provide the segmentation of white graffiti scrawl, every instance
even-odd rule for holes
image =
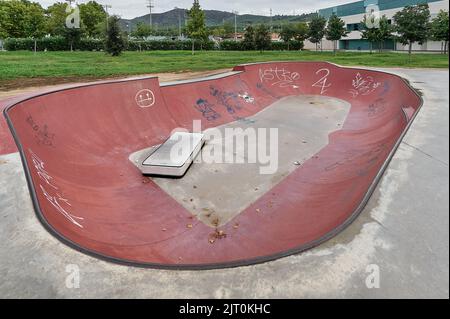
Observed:
[[[351,95],[352,93],[353,98],[355,98],[361,95],[364,96],[369,95],[382,85],[380,84],[382,83],[376,81],[373,77],[369,76],[368,76],[364,78],[359,72],[356,76],[352,83],[353,88],[349,91]]]
[[[332,85],[332,84],[328,82],[330,73],[331,73],[329,69],[321,69],[316,72],[316,75],[321,75],[322,73],[322,77],[316,82],[311,86],[313,87],[317,87],[321,89],[320,95],[321,93],[321,95],[327,92],[327,91]]]
[[[57,189],[57,187],[52,184],[51,181],[53,179],[50,175],[45,169],[45,165],[43,161],[34,153],[30,150],[29,150],[32,161],[38,175],[42,180],[46,182],[46,184],[50,186],[55,189]]]
[[[64,198],[60,195],[59,194],[53,195],[47,192],[45,188],[41,185],[40,186],[40,187],[46,199],[55,207],[57,211],[63,215],[66,218],[78,227],[83,228],[83,226],[77,221],[81,221],[85,219],[84,218],[78,217],[69,213],[63,208],[62,204],[64,204],[68,206],[72,206],[71,205],[68,200]]]
[[[58,193],[59,188],[52,183],[53,178],[45,169],[45,164],[33,151],[29,150],[30,155],[35,169],[37,174],[41,180],[45,182],[48,186],[44,187],[41,183],[39,186],[40,189],[45,198],[50,202],[55,209],[67,219],[75,225],[81,228],[85,228],[79,223],[85,219],[72,214],[67,211],[71,206],[70,202]],[[51,191],[49,191],[48,185],[51,187]]]
[[[281,88],[292,87],[290,88],[298,89],[299,87],[296,82],[300,79],[300,74],[296,72],[292,72],[285,69],[276,67],[277,68],[264,69],[260,69],[259,72],[260,80],[262,83],[267,82],[271,83],[272,86],[277,86]]]

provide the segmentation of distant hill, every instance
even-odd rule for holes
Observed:
[[[186,9],[177,8],[163,13],[158,13],[152,14],[152,19],[155,29],[159,29],[178,28],[180,24],[184,27],[188,18],[188,14]],[[205,10],[206,22],[207,26],[217,26],[226,23],[234,23],[234,13],[215,10]],[[267,16],[245,14],[237,16],[237,24],[240,29],[249,24],[270,23],[271,18]],[[281,15],[273,16],[272,20],[274,24],[284,24],[282,23],[309,21],[316,13],[309,13],[311,14],[293,15]],[[149,14],[131,19],[122,19],[122,26],[125,28],[129,28],[133,29],[140,22],[149,23]]]

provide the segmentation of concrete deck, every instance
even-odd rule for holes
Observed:
[[[417,70],[389,69],[384,71],[396,73],[410,80],[412,85],[424,93],[425,104],[393,160],[377,190],[363,213],[350,227],[332,240],[306,253],[260,265],[233,269],[195,272],[162,271],[121,266],[103,262],[72,250],[47,233],[35,217],[18,153],[0,157],[0,279],[0,298],[100,298],[104,297],[125,298],[353,298],[449,298],[449,292],[449,142],[449,70]],[[76,265],[80,272],[80,288],[70,288],[66,285],[71,265]],[[377,267],[380,272],[380,289],[368,289],[366,279]]]

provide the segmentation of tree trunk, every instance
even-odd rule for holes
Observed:
[[[192,42],[192,55],[195,55],[195,43],[193,39]]]
[[[373,44],[374,43],[370,42],[370,54],[373,54]]]
[[[334,40],[333,46],[334,52],[335,57],[337,53],[337,42],[338,41]]]
[[[411,62],[412,56],[412,47],[413,43],[411,42],[410,41],[408,50],[409,58],[409,62]]]
[[[34,53],[38,52],[37,51],[37,41],[38,40],[34,39]]]
[[[448,52],[448,41],[445,41],[444,44],[444,54],[447,54]]]

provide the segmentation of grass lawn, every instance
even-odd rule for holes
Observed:
[[[272,51],[263,53],[255,52],[242,52],[208,51],[198,52],[193,57],[190,51],[167,51],[125,52],[122,56],[115,58],[111,57],[101,52],[39,52],[35,54],[32,52],[21,51],[17,52],[0,52],[0,84],[25,78],[84,78],[88,77],[97,78],[142,74],[168,72],[200,71],[229,68],[239,64],[253,62],[292,60],[301,61],[328,61],[347,66],[403,67],[420,68],[448,68],[448,56],[433,54],[414,54],[410,63],[407,54],[397,53],[378,53],[340,52],[335,56],[330,52],[299,52],[295,51],[287,52]]]

